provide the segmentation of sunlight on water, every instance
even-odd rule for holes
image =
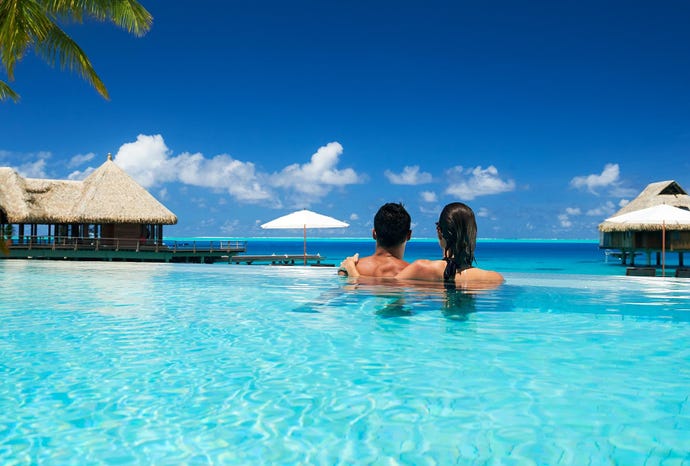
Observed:
[[[0,457],[2,464],[299,464],[690,464],[690,301],[687,280],[507,272],[507,283],[496,290],[472,294],[422,287],[354,286],[330,268],[296,267],[0,261]]]

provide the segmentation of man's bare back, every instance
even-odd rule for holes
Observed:
[[[409,215],[401,203],[386,203],[379,209],[374,218],[374,229],[372,229],[372,237],[376,242],[375,252],[370,256],[359,258],[359,253],[352,256],[355,261],[360,276],[386,278],[394,277],[409,264],[403,260],[407,241],[411,238],[410,224],[411,220]],[[347,276],[347,271],[341,267],[337,273]]]
[[[408,262],[396,257],[385,251],[378,251],[373,255],[361,258],[357,263],[357,268],[362,276],[379,277],[393,277],[407,266]]]

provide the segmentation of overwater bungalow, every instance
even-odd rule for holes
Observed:
[[[177,217],[112,161],[109,154],[107,161],[82,181],[23,178],[12,168],[0,167],[0,227],[7,237],[11,237],[8,255],[0,254],[0,258],[25,258],[50,259],[152,261],[161,262],[214,262],[246,249],[244,242],[221,242],[198,247],[194,244],[164,244],[163,239],[163,226],[177,224]]]
[[[618,250],[623,264],[635,265],[635,256],[642,254],[646,256],[647,265],[652,265],[652,255],[656,254],[656,265],[660,265],[662,249],[666,252],[678,252],[678,266],[683,268],[683,253],[690,251],[690,224],[674,224],[670,222],[620,224],[612,221],[613,218],[659,205],[667,205],[690,211],[690,197],[684,189],[674,180],[650,183],[638,196],[608,219],[599,225],[600,237],[600,248],[611,250]]]

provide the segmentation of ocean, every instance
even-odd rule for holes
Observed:
[[[599,248],[598,242],[591,240],[503,240],[481,239],[477,242],[476,253],[477,267],[505,272],[525,272],[606,275],[625,274],[625,267],[620,266],[620,261]],[[337,265],[346,257],[355,253],[365,256],[374,253],[375,241],[367,238],[307,238],[307,254],[319,254],[327,258],[326,263]],[[303,254],[304,246],[302,238],[253,238],[235,238],[231,240],[246,241],[248,255],[293,254],[298,255]],[[440,259],[442,254],[437,239],[414,239],[407,243],[405,259],[411,261],[418,259]],[[218,238],[171,238],[171,240],[188,242],[195,241],[199,244],[213,240],[218,241]],[[678,262],[675,254],[666,254],[669,267]],[[638,265],[646,262],[646,258],[638,258]]]

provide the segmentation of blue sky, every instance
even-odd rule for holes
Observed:
[[[214,0],[195,3],[159,0],[141,0],[155,18],[151,32],[138,39],[107,23],[64,26],[86,52],[111,93],[111,101],[104,100],[77,75],[55,69],[29,54],[16,66],[13,87],[22,97],[20,103],[0,103],[0,165],[16,167],[25,177],[82,178],[113,153],[115,161],[177,215],[180,223],[166,229],[166,235],[239,237],[280,235],[260,229],[258,225],[303,206],[351,223],[350,229],[313,232],[313,236],[369,236],[374,211],[384,202],[404,202],[413,218],[413,237],[432,237],[439,210],[449,201],[464,201],[478,213],[479,235],[486,238],[598,238],[596,226],[635,196],[650,182],[673,179],[690,190],[690,3],[683,1],[429,1],[425,2],[298,0],[293,2]]]

